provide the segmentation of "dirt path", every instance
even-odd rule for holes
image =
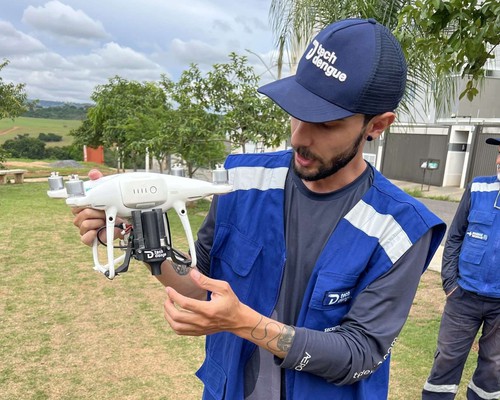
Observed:
[[[0,135],[3,135],[8,134],[14,132],[19,129],[21,128],[19,127],[14,126],[14,127],[4,130],[0,130]]]

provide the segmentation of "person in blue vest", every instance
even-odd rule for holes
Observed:
[[[488,138],[485,143],[498,146],[498,153],[496,157],[496,176],[475,177],[464,193],[449,231],[443,254],[441,275],[446,301],[442,316],[433,365],[422,392],[422,399],[427,400],[438,399],[446,400],[455,398],[467,358],[478,332],[482,328],[479,340],[477,364],[472,377],[467,387],[467,400],[485,400],[500,399],[500,224],[500,138]]]
[[[419,202],[396,187],[363,158],[363,144],[378,138],[394,122],[396,110],[405,90],[407,66],[400,45],[388,29],[373,20],[347,19],[326,26],[310,43],[300,61],[295,75],[265,85],[258,90],[273,100],[291,116],[291,150],[270,153],[230,155],[225,162],[233,192],[215,198],[198,235],[196,244],[197,268],[182,276],[166,261],[158,278],[166,287],[165,318],[178,335],[206,335],[206,359],[196,375],[204,382],[203,399],[251,400],[336,399],[383,400],[388,396],[390,354],[409,313],[421,275],[425,271],[444,235],[445,224]],[[83,243],[91,244],[96,235],[96,229],[103,225],[102,214],[94,210],[83,210],[75,216],[75,224],[80,227]]]

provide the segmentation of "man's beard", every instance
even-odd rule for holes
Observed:
[[[312,159],[318,161],[320,164],[316,173],[311,174],[307,174],[300,171],[294,161],[293,165],[294,171],[298,177],[306,181],[317,181],[328,177],[334,174],[346,166],[357,154],[365,132],[365,128],[363,128],[355,142],[351,148],[336,156],[329,160],[329,162],[325,162],[304,147],[299,147],[293,150],[301,156],[307,159]]]

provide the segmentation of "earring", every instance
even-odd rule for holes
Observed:
[[[373,139],[373,137],[369,135],[366,137],[367,142],[368,141],[372,141]]]

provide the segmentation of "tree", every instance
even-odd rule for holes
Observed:
[[[338,1],[334,2],[327,0],[272,0],[270,12],[272,25],[278,50],[278,67],[280,71],[287,54],[292,65],[296,64],[305,47],[315,33],[331,22],[349,17],[373,18],[389,28],[400,41],[408,62],[409,85],[422,100],[429,85],[435,86],[434,97],[438,108],[446,108],[451,99],[449,94],[456,91],[456,81],[450,81],[449,77],[455,74],[461,75],[468,79],[467,87],[461,96],[467,95],[470,100],[477,94],[476,86],[483,73],[482,69],[487,59],[492,57],[492,49],[499,44],[500,12],[499,0],[392,0],[388,2],[384,0],[368,0]],[[408,109],[409,99],[406,95],[401,105],[402,109]]]
[[[188,176],[192,177],[199,167],[213,167],[215,163],[222,162],[227,153],[224,144],[224,138],[218,129],[219,117],[211,111],[210,95],[207,91],[207,83],[197,65],[193,64],[182,73],[179,81],[175,83],[163,76],[161,83],[174,107],[162,135],[156,139],[155,145],[170,149],[170,154],[178,154],[186,164]]]
[[[7,157],[11,156],[10,155],[10,153],[6,151],[6,150],[1,147],[0,148],[0,169],[6,168],[1,164],[6,161]]]
[[[3,149],[13,157],[16,158],[43,159],[46,154],[45,143],[38,139],[33,137],[29,137],[29,134],[20,134],[16,138],[7,140],[2,146]]]
[[[241,148],[244,153],[247,142],[260,143],[266,146],[277,146],[288,137],[289,131],[288,117],[284,111],[272,101],[257,92],[259,80],[252,67],[248,66],[246,57],[231,53],[229,56],[230,62],[223,64],[215,64],[212,71],[207,74],[208,93],[213,109],[221,115],[221,129],[227,134],[232,145]]]
[[[168,108],[164,91],[157,83],[129,81],[118,76],[114,76],[107,84],[97,86],[90,98],[95,102],[95,106],[88,108],[87,117],[80,128],[72,132],[79,143],[94,146],[103,145],[108,148],[117,147],[119,152],[120,159],[134,162],[139,157],[144,157],[148,148],[144,144],[162,129],[160,121],[163,121]]]
[[[172,155],[178,155],[186,165],[190,177],[201,167],[213,167],[224,160],[229,150],[225,144],[229,141],[245,150],[245,144],[249,141],[275,147],[289,135],[288,117],[278,106],[257,92],[258,79],[246,59],[233,53],[228,64],[215,64],[205,76],[194,63],[181,74],[180,78],[176,83],[163,75],[158,83],[128,81],[117,76],[104,85],[97,86],[91,97],[96,105],[88,109],[87,116],[80,127],[72,132],[77,143],[95,147],[102,144],[106,147],[117,146],[121,153],[120,157],[130,159],[148,152],[160,162]]]
[[[500,3],[496,0],[418,0],[403,7],[400,14],[397,32],[405,48],[413,53],[427,56],[435,67],[436,77],[450,77],[458,75],[467,80],[466,88],[460,94],[460,98],[466,96],[471,101],[478,93],[477,85],[484,76],[484,67],[488,60],[494,58],[494,51],[500,42]],[[450,87],[449,82],[437,79],[438,83],[447,83],[437,91],[441,93]]]
[[[2,77],[0,77],[0,119],[7,118],[14,118],[22,114],[27,109],[26,105],[27,95],[25,91],[25,84],[19,84],[15,85],[11,83],[4,83]],[[10,154],[8,151],[2,148],[0,151],[0,164],[5,161]],[[5,60],[0,63],[0,71],[9,64],[9,60]]]
[[[0,76],[0,119],[7,118],[14,118],[25,112],[27,109],[26,105],[27,95],[25,91],[25,84],[4,83],[2,78]],[[9,64],[9,60],[4,60],[0,65],[0,71]]]

